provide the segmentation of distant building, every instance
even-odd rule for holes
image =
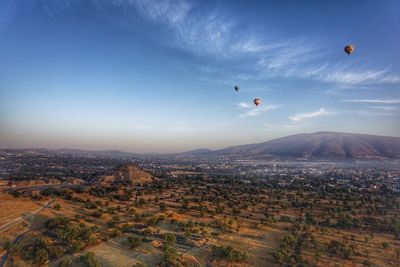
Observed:
[[[0,186],[9,186],[10,184],[10,182],[5,180],[0,180]]]

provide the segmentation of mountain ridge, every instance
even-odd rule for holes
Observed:
[[[233,146],[211,152],[215,156],[231,156],[236,155],[252,157],[263,156],[272,156],[292,158],[304,158],[308,159],[312,158],[335,159],[395,159],[400,158],[400,137],[381,136],[377,135],[361,134],[333,132],[323,131],[319,132],[304,134],[306,133],[297,134],[270,140],[265,142],[245,145]]]
[[[301,133],[273,139],[264,142],[231,146],[225,148],[213,150],[203,148],[177,153],[150,153],[144,154],[128,152],[116,150],[89,150],[65,148],[55,149],[38,149],[30,148],[33,150],[48,150],[63,154],[67,154],[77,156],[92,156],[127,159],[132,158],[165,157],[225,157],[248,158],[279,158],[302,159],[333,159],[337,160],[360,159],[400,159],[400,137],[366,134],[349,133],[325,131],[310,133]],[[23,149],[0,149],[4,151],[11,150],[25,150]]]

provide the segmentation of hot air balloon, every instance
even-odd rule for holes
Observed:
[[[239,90],[239,85],[235,85],[235,87],[234,87],[237,93]]]
[[[254,100],[254,104],[257,106],[261,104],[261,100],[257,98],[255,99]]]
[[[353,45],[350,44],[345,46],[344,50],[349,56],[354,50],[354,49]]]

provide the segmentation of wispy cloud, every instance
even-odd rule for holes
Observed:
[[[199,12],[197,3],[189,0],[115,0],[110,2],[120,7],[131,10],[132,7],[144,19],[153,23],[166,26],[171,33],[171,42],[182,49],[192,52],[198,55],[206,55],[221,59],[233,60],[242,59],[243,69],[236,69],[236,74],[230,72],[231,77],[240,80],[262,80],[274,77],[284,77],[314,80],[326,83],[330,83],[345,87],[366,84],[400,83],[400,75],[390,74],[390,67],[382,69],[369,69],[354,65],[350,66],[345,64],[333,64],[326,62],[328,45],[311,38],[286,39],[281,36],[263,31],[258,31],[255,27],[248,28],[225,11],[216,7],[210,8],[205,12]],[[209,75],[210,68],[207,68],[205,75]]]
[[[366,116],[390,116],[388,117],[398,116],[398,114],[391,112],[380,112],[364,111],[359,111],[355,112],[359,115]]]
[[[387,68],[379,70],[354,70],[347,68],[348,69],[337,70],[331,71],[333,72],[328,72],[322,73],[318,75],[321,80],[334,83],[351,85],[358,84],[364,84],[385,83],[396,83],[400,82],[400,76],[395,76],[390,74],[389,71],[390,68]]]
[[[249,109],[253,107],[251,105],[247,103],[242,102],[238,104],[239,107],[243,109]]]
[[[382,104],[398,104],[400,103],[400,99],[351,99],[349,100],[343,100],[343,102],[363,103],[367,103]]]
[[[187,1],[181,0],[166,0],[162,1],[148,0],[116,0],[112,2],[120,7],[132,6],[136,8],[142,16],[150,20],[156,21],[162,23],[166,23],[170,26],[174,27],[176,25],[178,26],[181,21],[184,20],[187,14],[191,8],[191,4]]]
[[[239,118],[252,117],[257,116],[274,109],[277,109],[278,107],[277,105],[259,106],[259,107],[246,103],[242,102],[238,104],[238,107],[244,112],[237,117]]]
[[[303,120],[312,118],[325,116],[334,114],[333,112],[329,112],[324,109],[326,108],[320,108],[318,111],[306,113],[300,113],[289,116],[289,119],[293,121],[301,121]]]
[[[274,77],[284,77],[313,80],[334,84],[344,87],[369,84],[400,84],[400,75],[392,73],[390,67],[374,69],[364,67],[357,63],[350,64],[334,64],[327,62],[329,45],[310,37],[294,38],[289,39],[284,36],[258,29],[252,25],[248,27],[226,11],[217,6],[208,8],[207,12],[200,12],[198,2],[186,0],[92,0],[92,4],[102,8],[117,7],[124,10],[124,13],[136,17],[138,16],[147,21],[161,27],[165,27],[169,32],[170,40],[161,40],[169,45],[174,45],[199,55],[206,55],[221,59],[234,60],[241,59],[243,68],[236,68],[236,73],[230,72],[231,78],[236,78],[240,80],[262,80]],[[64,15],[75,6],[78,0],[54,0],[42,4],[44,10],[51,18]],[[20,1],[5,0],[3,12],[0,7],[0,24],[14,12]],[[203,68],[207,74],[211,68]]]
[[[399,108],[395,106],[369,106],[369,108],[377,110],[390,111],[395,111],[399,110]]]

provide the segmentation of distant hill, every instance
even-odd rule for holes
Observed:
[[[252,157],[276,157],[291,158],[314,159],[333,159],[337,160],[354,159],[400,159],[400,137],[395,137],[379,136],[373,135],[330,132],[317,132],[309,134],[299,134],[276,139],[262,143],[236,146],[229,147],[224,149],[212,151],[204,151],[203,156],[229,156]]]
[[[298,134],[280,138],[261,143],[233,146],[218,150],[200,149],[180,153],[164,154],[139,154],[115,150],[89,150],[69,149],[67,148],[54,150],[44,149],[2,149],[1,151],[37,151],[82,157],[91,157],[110,158],[128,160],[136,158],[166,158],[177,157],[179,158],[214,157],[257,158],[270,159],[276,158],[287,159],[344,160],[367,159],[373,160],[390,159],[400,159],[400,137],[379,136],[375,135],[344,133],[336,132],[318,132],[307,134]]]

